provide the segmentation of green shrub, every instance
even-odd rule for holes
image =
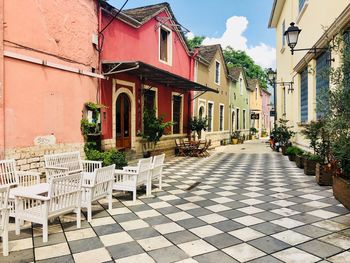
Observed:
[[[321,162],[322,160],[322,159],[319,155],[313,154],[307,154],[309,155],[304,155],[304,159],[305,158],[310,161],[312,161]]]
[[[112,149],[107,151],[101,152],[95,149],[89,149],[85,146],[85,151],[86,157],[88,160],[101,161],[103,162],[103,166],[108,166],[114,164],[116,165],[116,169],[121,169],[128,164],[126,158],[125,153],[117,151],[116,149]]]
[[[288,147],[286,151],[287,155],[301,155],[303,152],[304,151],[299,148],[295,146],[291,146],[289,147]]]

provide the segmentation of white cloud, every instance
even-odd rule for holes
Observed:
[[[187,39],[191,40],[192,39],[193,39],[195,35],[194,34],[193,32],[188,32],[186,35]]]
[[[248,46],[247,42],[248,42],[247,38],[244,35],[249,23],[247,18],[242,16],[231,16],[226,22],[226,29],[222,36],[218,38],[205,38],[202,45],[221,44],[223,48],[230,46],[236,50],[241,50],[246,51],[248,55],[252,57],[256,63],[264,68],[275,68],[276,61],[276,57],[275,48],[269,46],[264,43],[260,43],[259,45],[255,46]]]

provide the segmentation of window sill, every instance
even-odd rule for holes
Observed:
[[[159,62],[169,66],[172,66],[172,64],[173,63],[169,62],[159,59]]]
[[[296,23],[297,25],[300,21],[307,8],[309,4],[309,1],[307,1],[309,0],[305,1],[303,8],[301,9],[296,19]]]

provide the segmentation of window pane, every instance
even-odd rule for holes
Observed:
[[[330,53],[328,52],[324,52],[324,53],[320,55],[317,59],[316,64],[316,100],[321,100],[324,102],[326,93],[325,95],[324,93],[329,89],[329,69],[330,67],[328,58],[329,60]],[[316,101],[316,107],[317,117],[318,119],[322,117],[322,114],[319,109],[320,107],[319,103]]]
[[[173,123],[174,121],[173,130],[173,134],[178,134],[180,133],[181,115],[181,97],[179,96],[173,96]]]
[[[301,122],[307,122],[308,118],[308,72],[307,68],[303,70],[301,74]]]
[[[155,91],[151,90],[144,90],[144,105],[145,109],[151,110],[155,109]]]
[[[168,60],[168,38],[169,32],[163,29],[161,29],[160,34],[160,59],[167,62]]]
[[[218,83],[219,83],[220,75],[220,63],[218,62],[216,62],[215,77],[215,82]]]
[[[240,128],[240,112],[238,108],[236,111],[237,112],[236,115],[236,130],[239,130]]]
[[[307,0],[299,0],[299,13],[301,11],[306,1]]]
[[[208,132],[211,132],[212,130],[212,112],[213,104],[209,103],[208,106]]]
[[[223,129],[223,119],[224,109],[223,105],[220,105],[220,117],[219,115],[220,119],[220,131],[224,130]]]
[[[243,110],[243,129],[246,129],[246,112],[247,111]]]

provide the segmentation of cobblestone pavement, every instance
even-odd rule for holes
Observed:
[[[312,176],[305,176],[302,171],[278,153],[231,153],[228,147],[225,151],[219,150],[209,158],[175,158],[168,161],[165,168],[163,191],[154,190],[154,197],[144,198],[140,191],[136,204],[131,203],[131,194],[121,194],[115,197],[112,211],[106,211],[106,201],[95,204],[91,225],[83,220],[81,229],[76,229],[74,215],[64,216],[50,224],[48,243],[42,244],[41,227],[35,225],[22,230],[20,237],[10,231],[10,256],[0,258],[0,262],[114,262],[140,263],[157,262],[181,262],[185,263],[200,262],[218,262],[222,263],[239,262],[304,262],[350,262],[350,213],[333,197],[331,187],[319,187]],[[267,147],[257,142],[247,147]]]

